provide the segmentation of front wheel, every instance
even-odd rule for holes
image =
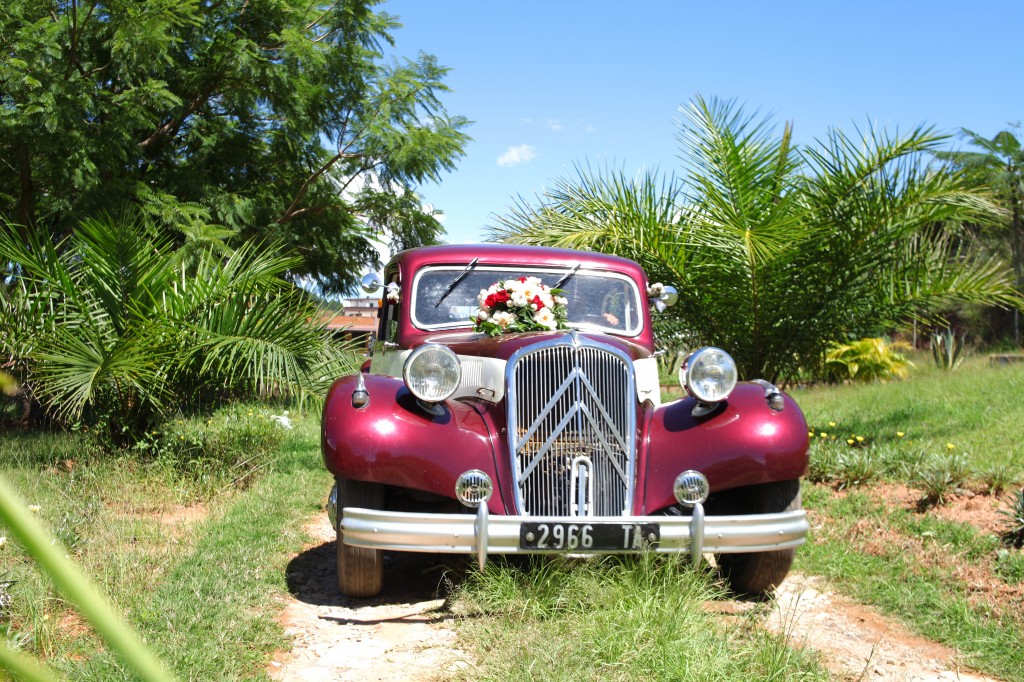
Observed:
[[[734,593],[749,597],[762,598],[770,594],[786,577],[791,567],[795,554],[795,547],[783,550],[719,555],[717,561],[721,575]],[[762,514],[798,510],[802,508],[799,479],[763,484],[728,492],[720,513],[727,514]]]
[[[352,546],[345,544],[341,525],[343,507],[356,507],[370,509],[381,509],[383,502],[383,488],[379,484],[355,481],[337,477],[337,497],[338,503],[337,526],[337,569],[339,590],[345,596],[357,598],[367,598],[375,596],[380,593],[383,583],[383,570],[382,551],[366,548]]]

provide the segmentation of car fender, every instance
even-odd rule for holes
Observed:
[[[353,406],[353,393],[359,385],[358,374],[338,379],[328,392],[324,407],[322,425],[322,454],[327,469],[336,476],[418,490],[454,498],[454,487],[457,476],[470,469],[479,469],[488,474],[495,483],[496,493],[487,507],[503,514],[500,485],[496,472],[492,433],[482,416],[471,404],[454,401],[442,403],[443,408],[437,416],[425,410],[408,390],[400,378],[378,375],[362,375],[362,381],[370,400],[362,407]]]
[[[783,394],[783,410],[777,411],[769,408],[763,387],[755,384],[740,383],[725,403],[706,416],[694,416],[695,399],[687,397],[648,410],[646,417],[648,435],[643,447],[646,451],[640,481],[644,493],[643,510],[652,513],[676,503],[672,489],[675,478],[684,470],[694,469],[707,476],[712,492],[768,482],[797,479],[807,471],[809,441],[806,421],[800,409],[790,397]]]

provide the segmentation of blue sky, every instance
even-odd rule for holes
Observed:
[[[793,121],[796,142],[809,143],[832,127],[876,126],[905,131],[924,123],[952,133],[965,126],[988,137],[1024,117],[1024,50],[1019,36],[1024,23],[1024,1],[914,2],[896,0],[727,2],[649,1],[626,2],[387,0],[377,8],[399,17],[404,27],[394,33],[397,54],[413,58],[420,50],[433,54],[451,71],[446,82],[454,90],[443,99],[447,110],[475,121],[468,131],[473,138],[456,170],[419,189],[424,200],[443,211],[447,242],[481,242],[494,214],[505,214],[518,195],[529,199],[555,179],[574,175],[575,164],[605,165],[632,173],[643,167],[678,170],[675,118],[694,94],[735,99],[782,122]]]

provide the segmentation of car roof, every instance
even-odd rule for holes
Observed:
[[[602,269],[628,274],[642,286],[647,281],[642,269],[635,261],[617,256],[590,251],[521,245],[488,244],[463,244],[420,247],[403,251],[393,257],[388,269],[399,264],[406,272],[414,272],[426,265],[464,265],[476,258],[479,265],[563,266],[569,268],[577,266],[584,269]]]

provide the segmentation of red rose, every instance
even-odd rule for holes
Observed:
[[[518,281],[521,283],[525,283],[527,280],[528,279],[524,276],[522,276],[518,278]]]
[[[539,297],[539,295],[535,295],[535,296],[530,303],[535,306],[535,310],[538,311],[545,307],[543,301]]]
[[[493,294],[488,295],[484,301],[484,305],[489,308],[493,308],[496,304],[506,303],[510,298],[507,290],[502,289]]]

